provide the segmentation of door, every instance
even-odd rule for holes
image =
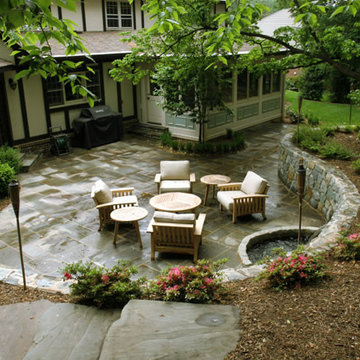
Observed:
[[[150,81],[150,79],[149,78],[148,84],[147,105],[147,122],[149,123],[158,124],[162,124],[163,112],[159,104],[161,100],[160,96],[155,95],[156,91],[158,88],[156,84]]]

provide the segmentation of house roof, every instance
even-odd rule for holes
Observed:
[[[258,26],[261,32],[266,35],[272,36],[275,30],[281,27],[287,26],[291,26],[293,27],[295,26],[294,22],[294,18],[291,15],[290,11],[287,9],[283,9],[276,12],[265,17],[258,22]]]
[[[13,68],[15,68],[15,65],[11,62],[0,58],[0,73],[10,69]]]
[[[117,54],[126,53],[130,52],[131,48],[131,44],[120,41],[121,37],[121,32],[117,31],[94,31],[92,32],[85,32],[78,34],[82,39],[84,45],[89,51],[91,55],[110,55]],[[54,57],[65,57],[65,46],[55,41],[51,42],[52,53]],[[86,55],[80,53],[76,55]]]
[[[92,56],[111,56],[115,57],[120,55],[129,53],[131,50],[132,44],[121,41],[121,31],[92,31],[79,33],[79,35],[82,39],[84,45]],[[294,22],[289,10],[285,9],[276,12],[260,20],[258,23],[259,28],[261,32],[267,35],[273,35],[274,30],[283,26],[294,26]],[[65,57],[65,47],[61,44],[55,41],[50,41],[53,57]],[[252,47],[245,43],[238,52],[238,54],[244,54],[250,51]],[[76,55],[78,56],[85,55],[83,52]],[[134,33],[137,31],[131,31]]]

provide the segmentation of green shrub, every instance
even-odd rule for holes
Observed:
[[[0,163],[0,196],[4,196],[8,195],[8,187],[11,181],[15,179],[16,178],[16,174],[14,169],[7,163]]]
[[[172,137],[169,131],[165,131],[161,134],[160,138],[160,142],[162,146],[171,146],[172,141]]]
[[[286,109],[286,114],[292,123],[297,123],[298,121],[299,116],[298,111],[296,111],[294,110],[290,107]],[[303,123],[305,119],[305,117],[300,112],[300,123]]]
[[[226,130],[226,138],[230,140],[231,139],[233,138],[233,130],[229,128],[227,129]]]
[[[352,154],[352,150],[335,141],[330,141],[320,147],[319,150],[319,155],[324,158],[329,158],[347,160],[351,158]]]
[[[179,150],[183,152],[187,151],[186,150],[186,143],[184,142],[179,142]]]
[[[267,256],[265,270],[256,278],[259,280],[265,280],[272,287],[278,290],[289,288],[298,287],[319,281],[325,278],[327,275],[325,271],[325,265],[321,256],[317,254],[312,255],[305,253],[303,247],[300,247],[288,256],[284,250],[275,260],[268,258]]]
[[[327,139],[327,135],[325,131],[323,129],[319,128],[314,128],[307,126],[300,126],[299,131],[295,130],[292,138],[295,143],[299,140],[299,142],[300,146],[304,147],[304,148],[312,150],[313,144],[319,144],[316,146],[326,143]]]
[[[217,155],[218,154],[222,154],[224,150],[223,149],[223,145],[225,144],[221,143],[217,143],[215,147]]]
[[[18,150],[14,148],[7,146],[1,146],[0,149],[0,163],[8,163],[14,170],[16,174],[18,174],[20,170],[21,167],[20,154]]]
[[[360,174],[360,159],[356,159],[358,160],[353,161],[351,165],[354,170],[357,174]]]
[[[179,147],[179,142],[176,140],[172,140],[171,144],[171,148],[175,151],[178,151]]]
[[[207,303],[219,300],[219,295],[225,291],[221,276],[217,272],[222,264],[228,260],[224,259],[213,263],[208,260],[200,260],[193,266],[181,266],[169,268],[164,271],[154,280],[150,282],[147,291],[150,297],[160,300],[184,302],[199,303]]]
[[[225,153],[229,153],[230,149],[229,143],[223,143],[223,152]]]
[[[318,117],[311,113],[306,114],[307,122],[310,126],[318,126],[320,124],[320,120],[319,117]]]
[[[285,82],[286,90],[297,91],[298,91],[299,86],[299,82],[300,78],[299,76],[290,76],[286,78]]]
[[[348,236],[342,236],[338,241],[336,245],[331,250],[331,255],[337,259],[343,261],[360,260],[360,233],[354,233]]]
[[[245,139],[243,134],[241,133],[236,133],[234,136],[234,142],[236,146],[236,150],[241,150],[245,148]]]
[[[186,152],[188,153],[192,153],[193,151],[193,143],[191,142],[187,142],[186,145]]]
[[[137,273],[137,269],[124,261],[120,261],[110,269],[96,265],[90,261],[84,264],[81,261],[73,264],[67,264],[63,271],[63,280],[75,280],[70,286],[71,295],[77,298],[78,302],[93,305],[104,308],[115,307],[123,307],[130,299],[139,298],[142,294],[141,286],[146,279],[142,278],[135,280],[131,280],[130,276]]]
[[[323,64],[313,66],[304,69],[300,78],[299,85],[299,90],[304,98],[304,99],[315,100],[319,100],[322,98],[322,94],[325,88],[325,84],[326,68]]]

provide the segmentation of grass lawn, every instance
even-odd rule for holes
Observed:
[[[331,125],[345,125],[350,124],[349,120],[350,106],[345,104],[325,103],[327,102],[312,101],[303,99],[302,108],[302,114],[311,113],[319,117],[321,124],[326,126]],[[285,101],[291,103],[291,108],[297,111],[298,105],[298,99],[299,93],[297,92],[287,90],[285,96]],[[355,124],[360,125],[360,110],[357,106],[352,106],[352,117],[351,124]]]

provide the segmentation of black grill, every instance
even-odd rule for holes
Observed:
[[[89,149],[91,148],[120,140],[123,134],[122,117],[122,113],[113,112],[109,106],[105,105],[103,105],[90,108],[82,109],[79,117],[74,120],[72,125],[75,133],[75,145]]]

